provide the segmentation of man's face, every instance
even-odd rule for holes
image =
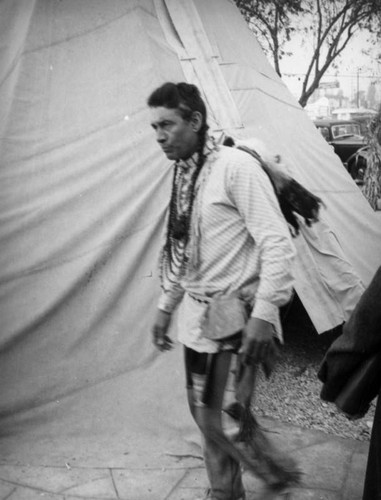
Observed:
[[[199,126],[192,120],[188,121],[183,119],[177,109],[171,109],[164,107],[158,107],[156,108],[151,108],[151,124],[156,133],[156,138],[167,158],[171,160],[186,159],[190,157],[197,149],[198,141],[198,132]]]

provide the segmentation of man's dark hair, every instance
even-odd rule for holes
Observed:
[[[208,128],[207,121],[207,111],[206,106],[198,88],[194,85],[183,82],[177,83],[167,82],[152,92],[147,101],[148,106],[153,108],[158,107],[165,107],[171,109],[178,109],[180,114],[183,119],[188,121],[191,119],[193,112],[197,111],[201,113],[202,117],[202,126],[199,133],[204,135]]]
[[[198,133],[199,142],[198,145],[198,152],[197,167],[192,176],[190,188],[190,200],[187,212],[186,214],[179,214],[179,210],[176,203],[178,199],[176,182],[178,164],[175,165],[171,198],[169,206],[169,212],[166,241],[163,252],[167,255],[169,264],[169,271],[162,266],[162,274],[169,272],[175,274],[180,273],[181,267],[186,260],[185,248],[188,242],[192,209],[195,195],[194,191],[197,178],[205,162],[204,147],[208,128],[207,121],[207,112],[205,103],[202,98],[199,89],[194,85],[183,82],[177,83],[167,82],[152,92],[147,101],[148,106],[152,108],[163,107],[170,109],[178,110],[181,117],[186,121],[190,121],[194,112],[200,112],[202,116],[202,123]]]

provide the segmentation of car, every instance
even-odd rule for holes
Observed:
[[[354,120],[323,119],[321,120],[314,120],[314,124],[325,139],[333,148],[335,152],[340,158],[345,167],[348,168],[347,162],[359,149],[365,146],[366,142],[365,138],[361,135],[361,129],[359,123]]]

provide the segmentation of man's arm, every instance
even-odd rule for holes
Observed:
[[[167,334],[171,319],[171,313],[166,312],[160,309],[157,309],[155,321],[152,329],[153,339],[154,345],[161,351],[165,351],[170,350],[173,346],[172,340],[170,338]]]
[[[265,362],[271,358],[275,348],[274,335],[281,339],[282,337],[279,315],[279,307],[285,304],[290,299],[293,288],[293,281],[292,270],[295,251],[287,225],[282,215],[272,186],[267,176],[256,161],[248,156],[242,158],[242,162],[236,167],[232,176],[230,190],[237,209],[242,217],[249,233],[260,250],[260,280],[251,317],[244,330],[244,336],[241,351],[244,360],[254,363]]]
[[[184,295],[184,290],[178,281],[173,279],[174,277],[170,280],[163,270],[167,267],[166,257],[163,253],[162,258],[162,291],[158,302],[158,306],[154,323],[152,328],[153,342],[156,347],[161,351],[169,350],[174,346],[170,337],[166,334],[170,325],[172,314]]]

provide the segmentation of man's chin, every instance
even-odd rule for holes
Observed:
[[[177,155],[172,151],[163,151],[166,156],[169,160],[177,160]]]

